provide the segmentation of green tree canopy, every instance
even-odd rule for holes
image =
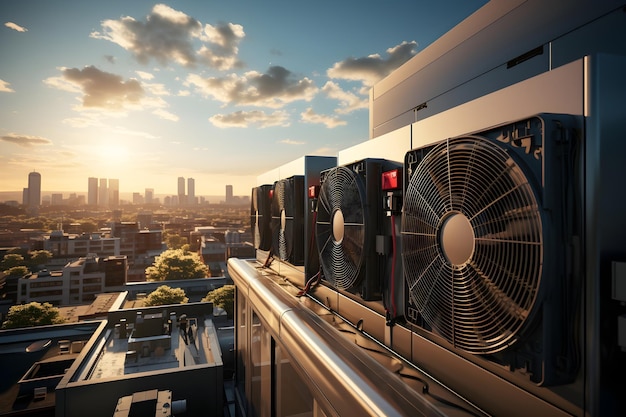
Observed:
[[[63,323],[66,321],[60,316],[59,309],[48,303],[41,304],[37,302],[30,302],[32,303],[21,305],[15,305],[10,307],[7,318],[2,327],[5,329],[28,327]]]
[[[181,249],[186,245],[188,245],[188,239],[185,237],[181,236],[177,234],[168,234],[165,239],[168,249]]]
[[[97,231],[99,227],[97,221],[93,220],[83,220],[80,224],[80,230],[85,233],[92,233]]]
[[[50,251],[44,250],[36,250],[29,252],[30,256],[29,263],[32,266],[44,265],[54,256]]]
[[[156,306],[161,305],[180,304],[184,304],[188,302],[188,299],[183,289],[177,288],[172,288],[165,285],[160,285],[156,290],[152,292],[145,298],[144,303],[145,306]]]
[[[154,264],[146,269],[146,274],[147,280],[152,281],[177,280],[183,279],[202,278],[208,276],[208,269],[198,254],[181,249],[171,249],[165,251],[160,255],[156,257]]]
[[[5,270],[18,266],[23,266],[25,262],[24,258],[21,254],[13,253],[7,253],[0,262],[0,269]]]
[[[20,265],[21,266],[17,266],[7,269],[9,270],[3,271],[7,274],[6,275],[15,277],[16,276],[22,277],[30,273],[30,271],[26,266]]]
[[[222,308],[226,312],[228,317],[233,317],[234,311],[234,305],[235,285],[225,285],[221,287],[211,291],[201,300],[207,302],[212,302],[216,306]]]

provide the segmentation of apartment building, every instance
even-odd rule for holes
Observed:
[[[53,253],[53,259],[56,259],[64,265],[68,260],[86,256],[89,254],[96,254],[101,257],[116,256],[120,256],[121,244],[121,238],[108,236],[98,233],[85,233],[80,235],[67,233],[61,230],[57,230],[43,237],[43,249]]]
[[[123,256],[112,256],[104,257],[88,256],[69,263],[60,271],[51,271],[45,270],[20,278],[17,284],[17,303],[40,302],[46,302],[56,305],[68,305],[79,304],[93,301],[98,293],[122,290],[127,280],[127,258]]]

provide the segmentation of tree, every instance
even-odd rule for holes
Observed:
[[[235,285],[225,285],[221,287],[211,291],[201,300],[207,302],[212,302],[216,306],[222,308],[227,314],[229,318],[233,317],[234,311],[234,305]]]
[[[16,266],[8,269],[9,270],[4,271],[7,276],[9,276],[16,277],[14,276],[22,277],[30,273],[29,269],[25,266],[21,265],[20,266]]]
[[[28,262],[31,267],[36,267],[40,265],[45,265],[53,256],[52,252],[45,250],[36,250],[30,252],[30,258]]]
[[[156,257],[154,264],[146,269],[146,276],[148,281],[155,281],[174,280],[198,278],[203,278],[208,276],[208,269],[198,254],[181,249],[171,249],[165,251],[160,255]]]
[[[182,249],[184,245],[188,245],[188,239],[185,237],[181,236],[177,234],[168,234],[165,239],[168,249]]]
[[[15,305],[10,307],[7,318],[2,327],[6,329],[37,326],[64,323],[65,319],[60,316],[59,309],[53,306],[49,303],[45,303],[41,304],[37,302],[30,302],[32,303],[21,305]]]
[[[92,233],[97,231],[99,227],[97,221],[91,220],[83,220],[85,221],[81,222],[80,227],[81,231],[85,233]]]
[[[15,253],[10,253],[5,255],[0,263],[0,268],[3,270],[7,270],[14,267],[24,265],[24,258],[22,255]]]
[[[177,288],[172,288],[165,285],[160,285],[156,290],[152,292],[145,298],[144,303],[145,306],[156,306],[161,305],[180,304],[184,304],[188,302],[188,298],[185,293],[183,289]]]

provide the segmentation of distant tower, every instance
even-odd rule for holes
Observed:
[[[109,179],[109,206],[111,207],[115,207],[119,206],[119,179]]]
[[[187,181],[187,203],[191,205],[195,204],[195,182],[194,178],[188,178]]]
[[[98,203],[98,179],[94,177],[89,177],[88,180],[88,205],[96,207]]]
[[[41,174],[34,171],[29,173],[28,180],[28,202],[27,204],[29,208],[38,208],[41,203]]]
[[[183,177],[178,177],[178,204],[182,206],[185,202],[185,178]]]
[[[106,178],[101,178],[99,181],[99,189],[98,202],[99,206],[103,207],[107,207],[108,205],[108,182]]]
[[[154,193],[154,189],[150,188],[146,188],[145,191],[145,203],[147,204],[151,204],[153,203]]]
[[[233,186],[231,185],[226,185],[226,192],[225,203],[227,204],[231,204],[233,200]]]

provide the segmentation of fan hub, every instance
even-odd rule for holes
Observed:
[[[284,231],[286,228],[286,221],[287,221],[286,217],[286,213],[284,209],[282,209],[280,215],[280,229]]]
[[[469,261],[474,251],[474,245],[475,237],[473,228],[468,218],[463,214],[459,212],[453,212],[444,218],[441,225],[439,233],[440,244],[444,255],[451,264],[459,266],[464,264]]]
[[[344,236],[344,217],[342,211],[338,208],[334,213],[332,217],[332,232],[333,242],[338,245],[342,243]]]

